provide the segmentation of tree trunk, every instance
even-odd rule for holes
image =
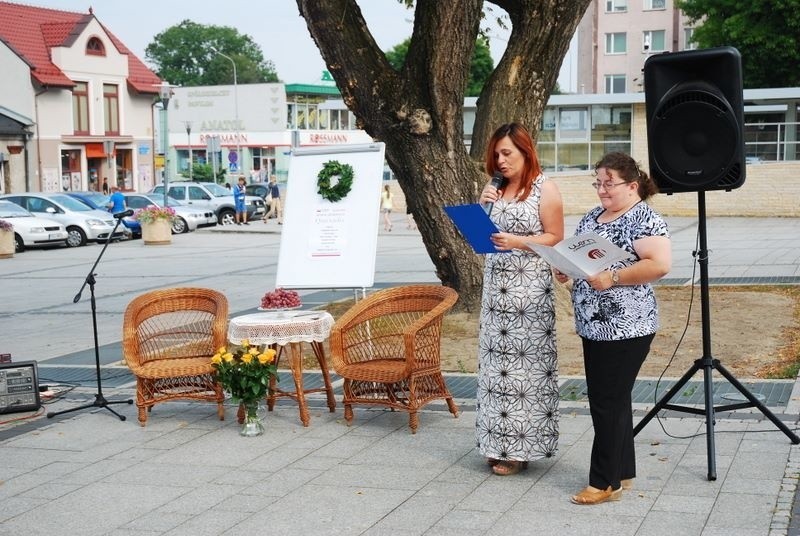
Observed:
[[[524,124],[533,136],[537,136],[542,114],[554,86],[572,37],[591,0],[498,0],[493,3],[506,10],[511,22],[511,34],[504,54],[481,92],[472,139],[471,156],[475,159],[482,159],[490,136],[499,125],[514,121]]]
[[[415,217],[425,245],[442,283],[460,292],[459,310],[476,310],[480,303],[483,259],[472,252],[443,211],[442,206],[475,202],[488,177],[483,173],[483,155],[489,135],[499,124],[518,119],[535,130],[575,27],[590,0],[511,0],[495,3],[508,11],[513,27],[508,50],[481,95],[471,159],[464,144],[463,105],[472,54],[481,21],[483,0],[442,1],[438,0],[416,0],[413,32],[404,68],[398,72],[391,67],[369,31],[355,0],[297,0],[298,7],[347,105],[367,133],[386,144],[386,159],[396,176]]]

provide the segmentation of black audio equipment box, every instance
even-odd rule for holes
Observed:
[[[41,406],[38,382],[38,373],[37,362],[32,361],[24,362],[0,363],[0,414],[38,410]]]

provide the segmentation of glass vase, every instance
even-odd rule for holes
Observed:
[[[247,437],[253,437],[261,435],[264,433],[264,428],[261,416],[259,414],[260,399],[253,401],[246,401],[242,403],[244,408],[244,418],[240,435]]]

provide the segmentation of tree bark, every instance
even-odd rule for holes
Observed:
[[[386,144],[386,157],[410,206],[440,281],[460,292],[459,309],[472,311],[479,307],[483,273],[483,259],[473,253],[443,211],[442,206],[475,202],[488,178],[482,170],[486,141],[498,124],[519,120],[535,131],[574,30],[590,0],[510,0],[493,2],[508,12],[513,25],[507,51],[480,96],[471,159],[464,144],[463,106],[471,59],[482,16],[483,0],[442,1],[438,0],[417,0],[414,13],[414,27],[405,64],[399,73],[391,67],[369,31],[356,0],[297,0],[298,8],[347,105],[367,133]]]

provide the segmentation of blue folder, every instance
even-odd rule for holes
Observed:
[[[475,252],[479,254],[494,253],[500,253],[506,251],[498,251],[490,239],[490,235],[499,231],[486,213],[483,207],[478,204],[466,204],[468,205],[445,206],[444,209],[447,214],[465,239],[471,246]]]

